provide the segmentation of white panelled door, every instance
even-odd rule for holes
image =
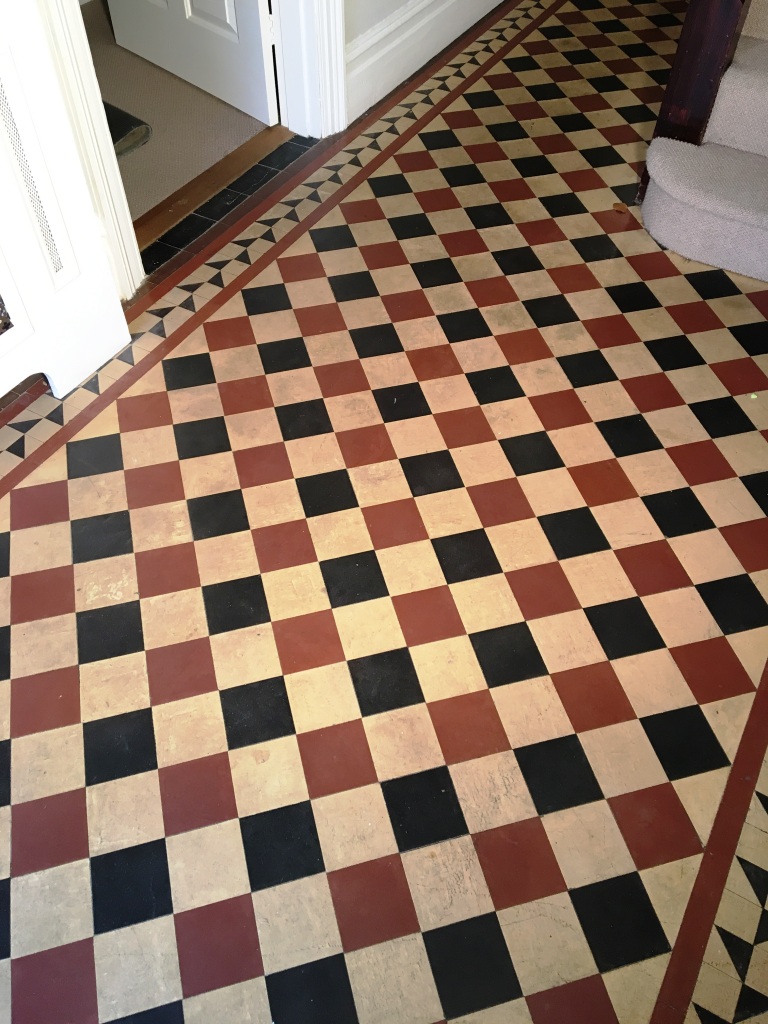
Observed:
[[[210,93],[268,125],[276,124],[278,120],[277,91],[272,53],[271,22],[268,0],[108,0],[116,41],[121,46]]]

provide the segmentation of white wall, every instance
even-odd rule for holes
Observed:
[[[345,25],[346,37],[348,42],[356,39],[371,29],[377,24],[391,15],[398,9],[406,5],[409,0],[345,0]]]

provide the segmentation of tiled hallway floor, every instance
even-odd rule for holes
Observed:
[[[371,146],[317,171],[301,198],[256,241],[248,229],[137,322],[135,348],[105,371],[85,411],[55,403],[36,421],[40,450],[13,464],[0,509],[5,618],[0,706],[0,999],[0,1017],[16,1024],[437,1024],[648,1024],[668,966],[689,955],[677,939],[726,783],[755,787],[729,766],[746,751],[759,766],[766,742],[760,680],[768,651],[768,327],[768,287],[663,253],[643,230],[631,198],[675,44],[682,4],[569,2],[510,8],[497,29],[404,101]],[[732,1021],[739,996],[708,1003],[706,969],[701,1013],[665,988],[653,1023]],[[768,854],[756,796],[747,859],[765,873]],[[717,986],[740,986],[713,939],[707,952]],[[746,983],[768,989],[760,936]],[[754,946],[760,907],[752,930],[717,920]],[[727,884],[749,903],[748,883],[731,874]]]

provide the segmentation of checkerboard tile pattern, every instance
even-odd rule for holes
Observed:
[[[649,1019],[768,650],[766,287],[660,252],[629,203],[680,23],[681,5],[568,2],[497,61],[512,15],[441,82],[450,101],[418,129],[356,153],[362,167],[379,162],[259,274],[248,273],[193,331],[0,500],[0,582],[6,594],[0,651],[0,1009],[22,1024],[183,1024],[299,1024],[499,1024],[636,1024]],[[153,339],[183,321],[171,309]]]

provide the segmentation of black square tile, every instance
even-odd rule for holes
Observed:
[[[264,370],[268,374],[287,371],[307,367],[312,364],[303,338],[294,338],[259,344],[258,348]]]
[[[507,121],[489,125],[488,124],[487,129],[493,138],[498,142],[514,141],[527,138],[528,134],[521,123],[517,121]]]
[[[760,355],[768,354],[768,333],[765,322],[761,322],[730,327],[730,332],[742,347],[746,353],[754,357]]]
[[[117,433],[68,442],[66,446],[67,454],[67,475],[70,480],[122,470],[124,467],[120,437]]]
[[[209,200],[196,209],[195,214],[207,218],[215,222],[219,221],[234,208],[244,201],[245,194],[228,188],[224,188]]]
[[[571,243],[585,262],[595,262],[623,257],[622,253],[608,235],[591,236],[571,239]]]
[[[756,426],[733,397],[724,397],[698,402],[690,403],[689,407],[707,432],[713,438],[754,431]]]
[[[394,325],[390,324],[382,324],[353,329],[349,332],[357,354],[361,359],[403,351],[403,347]]]
[[[606,972],[651,958],[670,951],[669,943],[639,874],[632,874],[616,877],[571,890],[571,900],[599,971]]]
[[[94,926],[96,935],[171,914],[173,908],[165,842],[161,839],[155,841],[92,857],[90,863]]]
[[[382,789],[399,850],[403,852],[467,834],[468,830],[448,767],[443,766],[383,782]]]
[[[336,226],[310,229],[310,235],[314,246],[317,252],[323,252],[355,247],[357,243],[351,230],[347,225]]]
[[[677,489],[644,496],[642,500],[662,533],[667,537],[674,537],[714,528],[714,523],[692,490],[688,488]]]
[[[478,401],[482,405],[524,397],[524,392],[513,372],[508,365],[470,372],[466,374],[467,380]]]
[[[673,781],[728,766],[729,761],[701,708],[696,705],[676,709],[642,718],[641,723],[652,746],[668,778]]]
[[[503,205],[499,203],[493,203],[464,208],[465,212],[474,226],[477,230],[501,226],[511,225],[513,221]]]
[[[280,283],[251,288],[244,288],[241,292],[247,314],[250,316],[287,310],[291,309],[291,301],[287,290],[284,284]]]
[[[617,377],[610,364],[600,350],[594,350],[561,356],[557,360],[574,388],[590,386],[615,381]]]
[[[369,271],[359,271],[351,273],[332,276],[328,278],[331,287],[335,298],[338,303],[379,296],[379,293],[372,276]]]
[[[365,551],[319,562],[331,606],[340,607],[384,597],[388,594],[386,584],[374,551]]]
[[[517,476],[546,471],[563,467],[564,462],[545,430],[530,434],[520,435],[500,440],[500,444],[509,462]]]
[[[0,578],[7,578],[10,574],[10,531],[2,531],[0,534]]]
[[[646,341],[645,345],[662,370],[669,371],[705,364],[705,360],[690,340],[683,335],[669,338]]]
[[[221,690],[220,695],[228,748],[235,749],[295,734],[295,728],[285,683],[283,677],[278,677]]]
[[[539,517],[539,522],[559,561],[560,560],[610,549],[610,545],[593,514],[589,508],[583,507],[543,515]]]
[[[526,71],[540,71],[540,66],[534,58],[526,55],[521,57],[507,58],[503,60],[503,64],[507,66],[508,70],[513,72]]]
[[[456,343],[472,339],[491,336],[492,332],[479,309],[468,309],[438,315],[437,319],[445,334],[447,339],[451,343]]]
[[[600,421],[596,424],[607,443],[617,458],[634,455],[644,452],[663,449],[663,445],[643,416],[638,414]]]
[[[502,273],[509,276],[543,270],[543,265],[531,246],[521,246],[494,252],[492,254]]]
[[[552,174],[556,173],[556,169],[550,161],[544,156],[530,156],[511,160],[514,166],[522,178],[527,178]]]
[[[567,193],[559,195],[542,197],[540,201],[551,217],[563,217],[583,214],[588,211],[584,205],[575,193]],[[572,115],[578,117],[580,117],[584,115]]]
[[[590,84],[598,93],[602,94],[619,91],[625,91],[626,87],[620,78],[614,75],[607,75],[605,76],[600,76],[590,79]],[[620,29],[606,30],[601,31],[626,31],[625,26],[622,24]]]
[[[653,650],[662,649],[665,645],[653,621],[639,597],[635,597],[588,607],[585,611],[588,619],[609,660],[613,660]]]
[[[515,755],[537,811],[541,815],[603,799],[603,794],[577,735],[572,734],[514,749]]]
[[[320,398],[306,401],[276,407],[276,414],[283,437],[287,441],[334,432],[324,401]]]
[[[338,470],[306,477],[298,478],[296,482],[305,515],[311,517],[357,507],[358,502],[347,470]]]
[[[430,409],[419,383],[408,383],[374,390],[373,394],[382,417],[385,422],[391,422],[430,414]]]
[[[183,1002],[180,1000],[176,1002],[170,1003],[113,1020],[110,1024],[185,1024],[184,1017]]]
[[[622,164],[626,163],[624,159],[612,146],[603,146],[582,150],[581,155],[585,158],[592,168],[597,168]]]
[[[398,240],[404,240],[412,238],[433,235],[435,231],[428,217],[421,213],[389,218],[388,224]]]
[[[411,193],[412,189],[406,178],[403,174],[390,174],[386,175],[372,175],[369,179],[369,185],[374,195],[378,198]]]
[[[449,186],[456,188],[466,185],[481,184],[486,180],[476,165],[461,164],[461,165],[446,167],[440,169]]]
[[[633,105],[617,108],[617,113],[621,115],[628,124],[638,124],[651,121],[655,122],[656,116],[650,108],[644,104],[635,104]],[[627,55],[634,58],[645,56],[655,55],[651,49],[644,44],[631,44],[622,47]]]
[[[723,270],[716,269],[689,274],[685,275],[688,281],[695,289],[703,299],[707,300],[740,294],[740,290]]]
[[[752,579],[745,574],[712,581],[698,585],[697,590],[723,633],[731,634],[768,625],[768,605]]]
[[[94,785],[153,770],[158,768],[152,711],[147,708],[83,723],[83,737],[86,786]]]
[[[261,576],[257,575],[203,586],[202,590],[208,626],[211,634],[217,634],[268,622],[270,617]]]
[[[313,875],[324,870],[324,863],[310,801],[306,801],[241,818],[240,823],[251,889],[258,891]]]
[[[554,122],[562,132],[568,134],[580,131],[591,131],[594,126],[587,116],[582,113],[569,113],[571,114],[558,115],[552,118]],[[552,213],[553,217],[561,214]],[[546,202],[543,198],[541,202]]]
[[[431,151],[441,149],[459,147],[461,143],[453,131],[448,129],[439,130],[419,133],[419,140],[422,142],[426,149]]]
[[[423,702],[424,698],[410,652],[407,648],[403,648],[352,660],[348,664],[359,704],[363,716],[378,714]]]
[[[419,262],[411,264],[411,268],[415,274],[422,288],[428,288],[460,283],[462,279],[450,257]]]
[[[523,304],[526,310],[538,328],[560,325],[566,323],[576,322],[580,319],[566,298],[560,294],[525,300]]]
[[[230,189],[248,195],[252,195],[270,180],[278,174],[278,170],[260,163],[255,165],[230,184]]]
[[[502,571],[495,553],[487,536],[483,530],[475,530],[433,539],[432,543],[444,575],[449,584],[496,574]]]
[[[289,166],[302,155],[306,151],[306,147],[295,144],[292,140],[289,140],[263,158],[263,163],[278,170],[282,170]]]
[[[155,241],[141,251],[141,260],[143,268],[146,274],[150,274],[174,257],[178,255],[181,250],[175,247],[159,241]]]
[[[193,536],[196,541],[250,529],[242,492],[238,490],[191,498],[187,502]]]
[[[0,881],[0,960],[5,960],[10,958],[11,950],[10,937],[11,939],[10,915],[10,878],[5,878]]]
[[[11,794],[11,741],[8,739],[0,741],[0,806],[9,806]]]
[[[179,249],[184,249],[212,227],[212,221],[193,212],[187,216],[168,231],[161,235],[158,241],[163,244]]]
[[[173,424],[173,428],[178,455],[181,460],[230,451],[231,445],[224,416]]]
[[[165,382],[168,390],[183,389],[215,383],[215,376],[210,355],[206,353],[163,359],[162,364]]]
[[[424,942],[443,1011],[447,1019],[454,1019],[519,999],[522,993],[497,916],[491,913],[425,932]]]
[[[488,89],[483,89],[476,91],[468,91],[463,94],[464,98],[472,109],[479,109],[493,107],[503,106],[503,102],[495,92]]]
[[[11,633],[10,626],[2,626],[0,629],[0,680],[10,679],[10,653]]]
[[[77,625],[78,659],[80,663],[89,663],[118,657],[144,650],[144,645],[140,606],[139,600],[127,603],[89,610],[77,612],[76,617]]]
[[[129,511],[119,511],[71,521],[73,563],[79,563],[132,553],[133,548],[130,517]]]
[[[621,312],[625,313],[660,307],[662,305],[645,282],[633,282],[619,285],[609,286],[605,289]]]
[[[439,451],[432,453],[407,457],[400,460],[402,468],[412,492],[415,497],[437,492],[463,487],[463,482],[449,451]]]
[[[592,63],[596,63],[600,60],[591,50],[581,49],[575,50],[566,50],[563,54],[570,63],[574,65],[580,65]]]
[[[741,477],[741,482],[764,513],[768,516],[768,472],[762,472]]]
[[[359,1024],[344,954],[336,954],[319,960],[267,975],[266,986],[272,1020],[281,1024]]]
[[[497,627],[471,634],[470,640],[488,686],[494,687],[547,675],[546,667],[527,623],[523,622],[505,626]]]

